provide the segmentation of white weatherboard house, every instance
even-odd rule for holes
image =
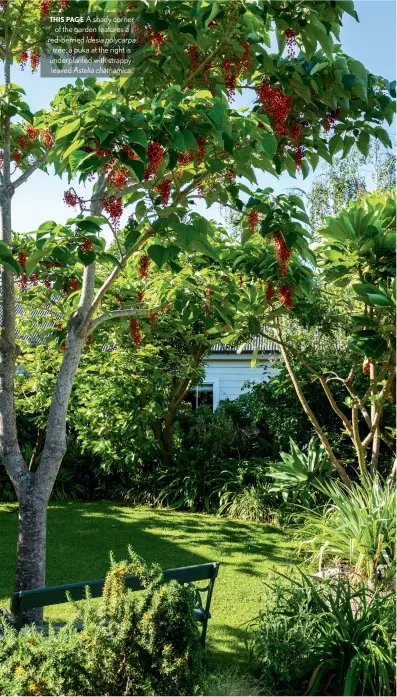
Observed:
[[[188,401],[192,403],[193,409],[203,404],[207,404],[212,410],[216,409],[220,401],[226,399],[235,399],[250,388],[242,387],[246,382],[256,383],[268,380],[279,372],[272,364],[272,359],[279,354],[276,344],[258,337],[252,343],[247,345],[243,351],[237,353],[236,347],[219,344],[214,346],[205,363],[205,378],[201,385],[193,387],[189,396]],[[250,367],[255,348],[259,350],[255,367]]]

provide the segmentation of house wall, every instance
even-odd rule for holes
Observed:
[[[250,364],[252,355],[237,354],[221,355],[211,354],[205,364],[205,382],[213,383],[214,387],[214,409],[218,406],[219,401],[226,399],[235,399],[248,389],[242,389],[243,384],[248,381],[257,383],[268,379],[272,376],[276,375],[278,371],[270,363],[271,356],[262,359],[258,359],[256,366],[252,369]]]

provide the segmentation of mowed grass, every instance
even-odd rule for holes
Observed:
[[[245,623],[257,614],[262,605],[264,590],[263,584],[272,567],[284,568],[293,562],[293,552],[287,532],[273,526],[231,520],[208,515],[127,506],[103,502],[99,503],[53,502],[48,511],[47,586],[92,580],[104,577],[109,566],[109,551],[113,552],[117,561],[126,558],[128,544],[148,562],[157,562],[164,568],[192,565],[213,561],[222,562],[215,586],[208,635],[209,662],[219,664],[244,662],[246,657],[244,645]],[[0,508],[0,606],[7,606],[13,583],[17,534],[17,513],[15,505],[2,504]],[[64,620],[73,616],[73,607],[67,604],[46,609],[45,619]]]

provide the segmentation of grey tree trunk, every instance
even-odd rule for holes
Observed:
[[[41,587],[45,586],[46,535],[47,501],[42,499],[35,491],[35,486],[32,481],[32,486],[22,493],[19,509],[19,527],[17,549],[17,560],[14,591],[18,591]],[[35,609],[30,611],[24,620],[33,621],[38,621],[42,619],[42,609]]]

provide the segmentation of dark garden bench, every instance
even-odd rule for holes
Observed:
[[[11,609],[13,626],[19,630],[23,625],[23,613],[30,609],[41,607],[45,607],[68,602],[69,598],[76,601],[86,598],[86,587],[90,590],[91,597],[96,598],[102,595],[105,579],[93,581],[17,592],[13,593],[11,600]],[[182,584],[186,583],[193,587],[195,592],[194,613],[196,620],[202,624],[201,641],[204,648],[208,621],[210,617],[210,607],[215,580],[219,569],[219,562],[214,562],[198,565],[164,570],[163,574],[166,579],[175,580]],[[130,575],[125,577],[126,587],[133,591],[143,590],[143,586],[137,576]],[[207,585],[203,588],[198,587],[193,582],[208,581]],[[201,595],[203,591],[207,593],[205,605],[203,605]]]

